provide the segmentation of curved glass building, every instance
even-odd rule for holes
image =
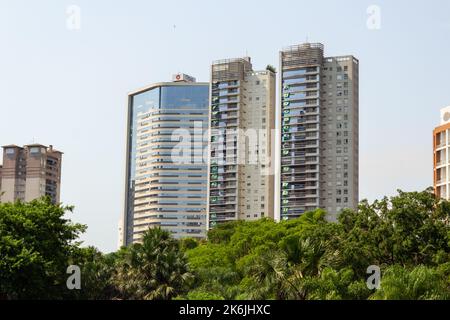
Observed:
[[[208,142],[203,138],[208,126],[208,113],[209,87],[208,83],[196,83],[194,78],[179,73],[174,78],[174,82],[157,83],[129,94],[128,101],[128,110],[125,195],[125,205],[120,238],[120,245],[128,245],[139,240],[144,232],[150,227],[158,226],[171,232],[174,238],[190,237],[201,238],[206,236],[206,202],[207,166],[202,157]]]

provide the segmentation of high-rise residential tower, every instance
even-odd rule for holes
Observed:
[[[48,147],[40,144],[30,144],[23,147],[12,145],[3,146],[3,165],[0,171],[0,202],[12,202],[19,200],[27,202],[45,196],[49,196],[53,203],[59,203],[60,199],[61,168],[62,156],[62,152],[56,150],[51,146]]]
[[[343,208],[356,208],[358,203],[358,166],[359,107],[358,92],[359,80],[358,75],[359,61],[353,56],[324,57],[324,45],[317,43],[305,43],[283,49],[280,53],[280,98],[281,110],[279,122],[281,129],[281,170],[278,180],[279,192],[276,206],[281,219],[295,218],[307,211],[322,208],[328,212],[328,220],[335,221],[338,214]]]
[[[206,229],[206,200],[207,168],[206,161],[203,157],[207,143],[205,134],[208,124],[209,83],[196,83],[194,78],[184,74],[176,74],[172,82],[157,83],[128,94],[128,114],[126,158],[125,205],[123,219],[123,226],[120,231],[120,245],[127,245],[140,240],[142,233],[150,227],[159,226],[163,229],[170,231],[175,238],[189,237],[200,238],[205,237]]]
[[[233,220],[252,220],[264,217],[274,217],[273,207],[274,191],[274,183],[272,153],[272,131],[275,125],[275,74],[273,69],[269,67],[265,70],[259,71],[254,71],[249,57],[214,61],[211,68],[210,119],[210,133],[207,212],[210,229],[218,223]]]
[[[433,134],[433,183],[435,195],[441,198],[449,200],[450,198],[450,173],[449,169],[450,149],[450,106],[445,108],[441,109],[441,116],[440,125],[434,129]]]

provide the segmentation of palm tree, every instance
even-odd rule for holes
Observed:
[[[178,242],[172,238],[168,232],[158,228],[151,228],[144,233],[141,244],[134,244],[122,260],[119,265],[115,280],[117,286],[124,299],[144,299],[149,300],[160,299],[169,300],[183,292],[193,277],[188,268],[187,259],[181,251]]]
[[[281,300],[291,297],[295,299],[305,299],[305,294],[301,286],[298,285],[294,280],[298,278],[294,269],[288,265],[286,254],[281,251],[265,251],[259,255],[248,269],[248,273],[252,278],[254,282],[254,285],[250,287],[249,297],[252,299],[262,299],[273,298]]]

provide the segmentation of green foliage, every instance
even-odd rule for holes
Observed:
[[[372,295],[371,299],[396,300],[439,300],[450,299],[449,279],[444,276],[445,275],[434,268],[421,265],[410,269],[404,268],[398,265],[387,267],[381,282],[381,288]]]
[[[0,296],[8,298],[27,299],[31,298],[40,299],[51,299],[64,298],[68,293],[66,286],[66,270],[69,265],[69,261],[76,249],[78,244],[74,242],[86,227],[79,224],[74,224],[63,217],[67,212],[72,212],[72,207],[66,207],[52,204],[48,197],[28,203],[19,202],[13,203],[0,203]]]
[[[119,294],[112,281],[112,277],[115,271],[115,265],[117,257],[116,253],[108,254],[103,254],[94,247],[89,247],[85,248],[78,248],[72,258],[71,264],[81,266],[81,282],[82,280],[81,290],[72,290],[73,299],[81,299],[85,300],[92,299],[111,299],[118,296]]]
[[[276,68],[273,66],[269,64],[269,65],[266,66],[266,70],[272,71],[272,72],[276,73]]]
[[[193,279],[192,275],[189,271],[186,258],[179,248],[179,243],[170,236],[169,232],[158,228],[151,228],[145,232],[142,239],[142,243],[136,243],[125,253],[123,259],[118,261],[116,273],[113,277],[113,281],[123,299],[167,300],[171,299],[184,291]]]
[[[380,200],[370,204],[366,201],[362,201],[357,211],[347,209],[342,212],[337,223],[327,223],[324,210],[317,210],[303,214],[300,218],[279,223],[266,219],[251,222],[239,221],[220,225],[208,233],[209,241],[187,252],[188,259],[196,278],[193,289],[216,294],[229,299],[369,299],[395,299],[397,292],[402,292],[405,298],[417,299],[428,298],[448,298],[450,279],[450,258],[449,235],[450,207],[449,202],[438,199],[428,190],[423,192],[400,192],[397,196]],[[379,265],[383,270],[385,288],[377,291],[369,290],[366,284],[366,270],[369,265]],[[416,289],[402,288],[400,282],[406,287],[410,281],[418,281]],[[393,275],[394,271],[399,274],[398,279]],[[434,284],[426,286],[427,280]],[[226,273],[234,276],[225,277]]]
[[[450,299],[450,202],[436,199],[430,190],[422,192],[399,192],[397,196],[372,202],[362,201],[357,211],[346,209],[341,213],[336,223],[327,222],[324,211],[320,209],[305,213],[299,218],[278,223],[268,218],[250,222],[238,221],[221,224],[209,232],[207,240],[184,239],[175,241],[168,232],[156,228],[150,229],[143,234],[142,242],[109,254],[103,254],[93,247],[82,248],[76,240],[85,227],[63,219],[64,214],[73,208],[52,205],[48,199],[37,200],[29,203],[0,204],[0,298],[135,299],[176,299],[199,300],[232,299]],[[65,287],[67,276],[66,269],[71,263],[81,267],[82,290],[69,290]],[[366,284],[367,268],[370,264],[381,267],[381,288],[371,291]]]

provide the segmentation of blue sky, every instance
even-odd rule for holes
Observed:
[[[278,52],[282,47],[306,41],[324,43],[326,55],[354,54],[360,61],[360,198],[374,199],[395,193],[396,189],[421,190],[432,184],[432,128],[439,123],[439,109],[450,104],[450,2],[445,0],[423,1],[297,1],[166,1],[44,0],[38,1],[0,0],[0,144],[25,144],[33,141],[53,145],[63,151],[62,202],[76,206],[72,219],[87,224],[89,228],[82,240],[107,252],[116,249],[118,221],[123,207],[126,100],[128,92],[152,83],[171,79],[172,73],[185,72],[202,81],[208,81],[210,61],[217,59],[250,55],[257,70],[269,64],[278,66]],[[68,5],[78,5],[81,10],[81,30],[71,31],[66,26]],[[381,10],[381,30],[367,29],[367,7],[377,4]]]

